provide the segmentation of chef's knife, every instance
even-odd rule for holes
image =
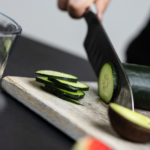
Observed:
[[[98,77],[99,77],[99,73],[101,68],[104,63],[109,62],[113,63],[115,65],[118,72],[118,76],[119,80],[118,90],[115,97],[114,102],[115,102],[134,111],[134,101],[131,86],[128,78],[126,74],[119,58],[104,29],[96,14],[95,15],[92,11],[88,11],[84,16],[86,21],[88,25],[88,30],[86,38],[84,44],[86,51],[88,55],[89,60],[97,76]]]

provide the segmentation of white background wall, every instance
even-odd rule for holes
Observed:
[[[62,12],[58,10],[57,5],[57,0],[0,0],[0,12],[2,12],[16,20],[23,28],[23,32],[22,34],[29,37],[42,42],[48,45],[52,45],[70,53],[71,53],[86,59],[86,54],[83,47],[83,43],[86,33],[87,28],[84,19],[74,20],[69,17],[67,13]],[[125,61],[124,51],[129,41],[136,35],[137,35],[142,28],[145,24],[150,14],[150,0],[112,0],[108,8],[103,17],[103,24],[121,60]]]

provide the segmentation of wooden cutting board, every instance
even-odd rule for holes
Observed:
[[[102,141],[113,149],[116,150],[150,150],[150,143],[144,144],[140,144],[131,142],[123,139],[118,136],[111,127],[109,121],[107,113],[107,105],[98,97],[97,90],[97,82],[84,82],[90,87],[90,91],[85,92],[85,96],[80,102],[85,106],[81,106],[70,103],[60,99],[53,95],[41,89],[40,86],[41,84],[37,82],[33,78],[15,77],[8,76],[2,79],[2,88],[9,94],[24,105],[55,126],[75,140],[77,140],[83,136],[90,135],[95,137]],[[136,110],[138,111],[150,117],[150,112],[148,111]]]

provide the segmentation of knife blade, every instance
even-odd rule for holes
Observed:
[[[116,52],[103,27],[96,14],[95,15],[92,11],[88,11],[84,16],[88,26],[88,30],[87,35],[84,42],[84,46],[86,50],[88,57],[89,60],[97,76],[98,77],[99,77],[99,73],[101,68],[104,63],[109,62],[113,63],[117,69],[118,73],[119,82],[117,92],[115,97],[114,102],[117,103],[134,111],[134,102],[133,95],[130,83],[128,78],[126,74],[119,58]]]

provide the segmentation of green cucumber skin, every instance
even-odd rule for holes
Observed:
[[[54,88],[56,87],[57,88],[63,88],[63,89],[76,92],[78,90],[74,89],[73,89],[65,87],[62,85],[55,84],[52,80],[52,82],[48,82],[37,77],[36,76],[36,81],[44,84]]]
[[[61,83],[55,79],[47,78],[50,80],[54,82],[55,84],[56,82],[56,85],[63,87],[69,90],[78,91],[76,90],[88,91],[89,89],[89,87],[85,88],[74,87],[70,85]]]
[[[77,79],[73,79],[69,78],[60,77],[48,76],[49,79],[59,79],[67,81],[76,83],[77,81]]]
[[[75,104],[84,106],[84,105],[78,102],[77,101],[70,98],[61,94],[61,95],[56,92],[53,90],[52,90],[49,88],[41,86],[41,88],[45,90],[46,91],[50,92],[56,96],[62,99]]]
[[[39,70],[34,73],[39,75],[48,77],[52,79],[60,79],[72,82],[76,83],[78,79],[76,76],[69,74],[65,73],[52,70]]]
[[[50,79],[59,79],[67,81],[76,83],[78,79],[68,78],[55,76],[51,76],[49,74],[49,76],[44,74],[38,73],[34,73],[36,74],[47,77]]]
[[[150,67],[146,66],[132,64],[122,63],[122,64],[129,79],[132,89],[134,99],[134,103],[135,107],[141,109],[150,110]],[[111,63],[109,63],[111,66],[113,71],[114,81],[114,92],[111,101],[113,101],[116,95],[117,89],[118,89],[117,86],[119,82],[118,79],[117,75],[118,73],[116,72],[117,70],[115,66]]]
[[[131,85],[134,99],[134,104],[136,108],[144,109],[149,110],[150,110],[150,67],[146,66],[131,64],[125,64],[124,62],[123,66],[128,77]]]
[[[51,89],[60,95],[63,95],[74,99],[77,100],[84,98],[85,94],[83,91],[83,95],[72,95],[72,94],[61,91],[60,90],[56,88],[52,88],[46,85],[45,88],[46,86],[46,88],[51,90]]]
[[[57,86],[52,82],[46,82],[46,81],[41,79],[37,77],[36,76],[36,81],[44,84],[54,88],[55,87]]]

